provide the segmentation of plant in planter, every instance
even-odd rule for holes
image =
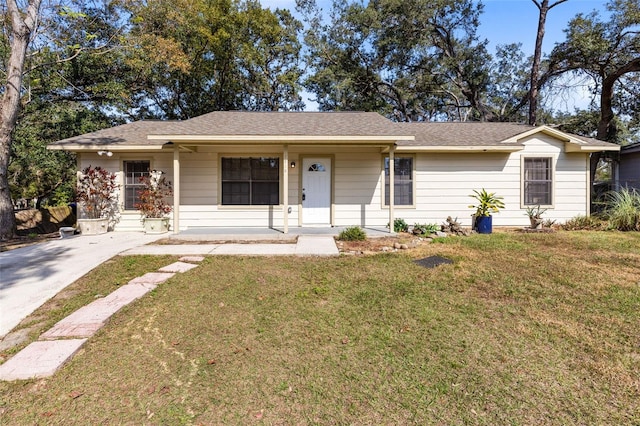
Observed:
[[[118,187],[116,174],[108,171],[98,166],[94,167],[88,166],[79,173],[76,191],[77,199],[80,211],[80,216],[78,220],[78,226],[82,234],[88,235],[105,233],[108,229],[109,221],[115,219],[115,215],[118,210],[117,203],[118,196],[117,193]]]
[[[146,233],[163,233],[168,231],[169,225],[169,215],[174,207],[167,203],[167,198],[173,195],[171,184],[164,176],[162,171],[152,170],[148,176],[144,176],[140,178],[143,188],[138,193],[140,202],[133,205],[141,214]]]
[[[470,196],[479,202],[475,205],[469,205],[469,208],[477,209],[476,210],[473,221],[473,228],[479,233],[483,233],[487,234],[492,232],[492,218],[491,213],[498,213],[500,209],[504,208],[503,197],[498,196],[493,193],[489,193],[484,188],[480,191],[474,190],[474,194],[470,195]]]
[[[544,220],[542,216],[548,209],[542,209],[539,205],[534,207],[530,207],[526,209],[526,215],[529,217],[532,230],[533,229],[541,229],[543,226]]]

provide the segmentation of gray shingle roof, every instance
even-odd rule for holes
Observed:
[[[159,131],[176,122],[150,120],[148,121],[142,120],[105,129],[61,140],[50,145],[58,146],[73,145],[101,146],[114,145],[161,145],[169,141],[153,140],[149,140],[148,135],[154,131]]]
[[[377,113],[369,112],[252,112],[226,111],[219,111],[210,113],[180,122],[175,123],[169,127],[155,130],[149,134],[158,135],[189,135],[202,136],[207,135],[228,136],[387,136],[404,135],[398,124],[391,121]]]
[[[376,113],[368,112],[213,112],[184,121],[139,121],[62,140],[49,145],[56,149],[98,149],[103,146],[127,148],[140,147],[160,147],[171,140],[162,136],[174,136],[183,140],[193,136],[194,140],[212,137],[222,141],[226,135],[236,139],[244,137],[248,140],[263,137],[294,137],[308,138],[357,137],[374,140],[378,137],[393,141],[397,137],[399,147],[440,147],[444,148],[496,146],[507,147],[520,147],[522,143],[510,139],[534,129],[535,127],[512,123],[442,122],[396,123]],[[586,146],[611,148],[613,145],[599,140],[570,135],[574,138],[584,142]],[[415,136],[415,140],[408,140],[408,136]]]
[[[522,144],[518,142],[503,142],[536,128],[536,126],[514,123],[474,122],[415,122],[413,123],[399,123],[408,129],[409,134],[415,135],[415,141],[400,141],[397,146],[493,146],[498,145],[517,146]],[[610,143],[591,138],[565,133],[565,134],[581,141],[590,146],[612,147]]]
[[[397,146],[494,146],[512,137],[533,129],[535,127],[513,123],[458,122],[457,122],[416,122],[412,123],[401,123],[402,127],[406,128],[409,134],[415,135],[415,141],[399,141]],[[510,144],[520,146],[519,142]]]

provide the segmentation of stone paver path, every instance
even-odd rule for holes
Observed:
[[[179,261],[161,268],[158,272],[151,272],[136,278],[105,297],[97,300],[79,309],[57,323],[50,329],[41,335],[39,341],[33,342],[13,357],[0,366],[0,380],[22,380],[47,377],[52,375],[79,350],[86,340],[103,327],[111,316],[123,307],[146,294],[176,274],[188,271],[198,266],[190,262],[200,262],[205,258],[201,256],[185,256]]]

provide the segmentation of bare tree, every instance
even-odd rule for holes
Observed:
[[[16,0],[7,0],[7,9],[9,25],[10,57],[7,66],[6,82],[0,107],[0,240],[14,237],[16,226],[8,180],[8,167],[13,131],[15,127],[19,111],[25,60],[28,46],[37,23],[41,0],[29,0],[24,12],[20,10]]]
[[[535,48],[530,81],[529,102],[529,119],[528,121],[530,125],[535,125],[537,120],[537,112],[539,87],[539,73],[542,51],[542,43],[544,38],[546,22],[546,18],[549,10],[569,0],[558,0],[550,4],[548,0],[532,0],[533,2],[539,10],[539,17]]]

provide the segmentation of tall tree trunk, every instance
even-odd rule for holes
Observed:
[[[24,67],[27,49],[37,21],[41,0],[30,0],[23,18],[15,0],[7,0],[7,9],[10,20],[10,55],[7,67],[7,77],[4,94],[0,107],[0,240],[10,238],[14,236],[16,228],[15,218],[8,180],[8,170],[12,139],[12,134],[15,127],[20,106],[20,92],[22,84]]]
[[[615,83],[624,75],[631,72],[640,72],[640,58],[636,58],[603,77],[602,86],[600,97],[600,116],[596,138],[603,141],[616,142],[617,128],[614,120],[615,116],[613,110],[612,101]],[[595,152],[591,154],[590,161],[591,183],[593,183],[598,165],[603,156],[603,152]]]
[[[549,0],[532,0],[539,10],[539,17],[533,61],[530,80],[529,103],[529,114],[528,125],[536,125],[537,119],[537,113],[539,86],[538,82],[540,65],[542,53],[542,45],[545,33],[546,19],[548,11],[554,7],[569,0],[559,0],[549,6]]]

